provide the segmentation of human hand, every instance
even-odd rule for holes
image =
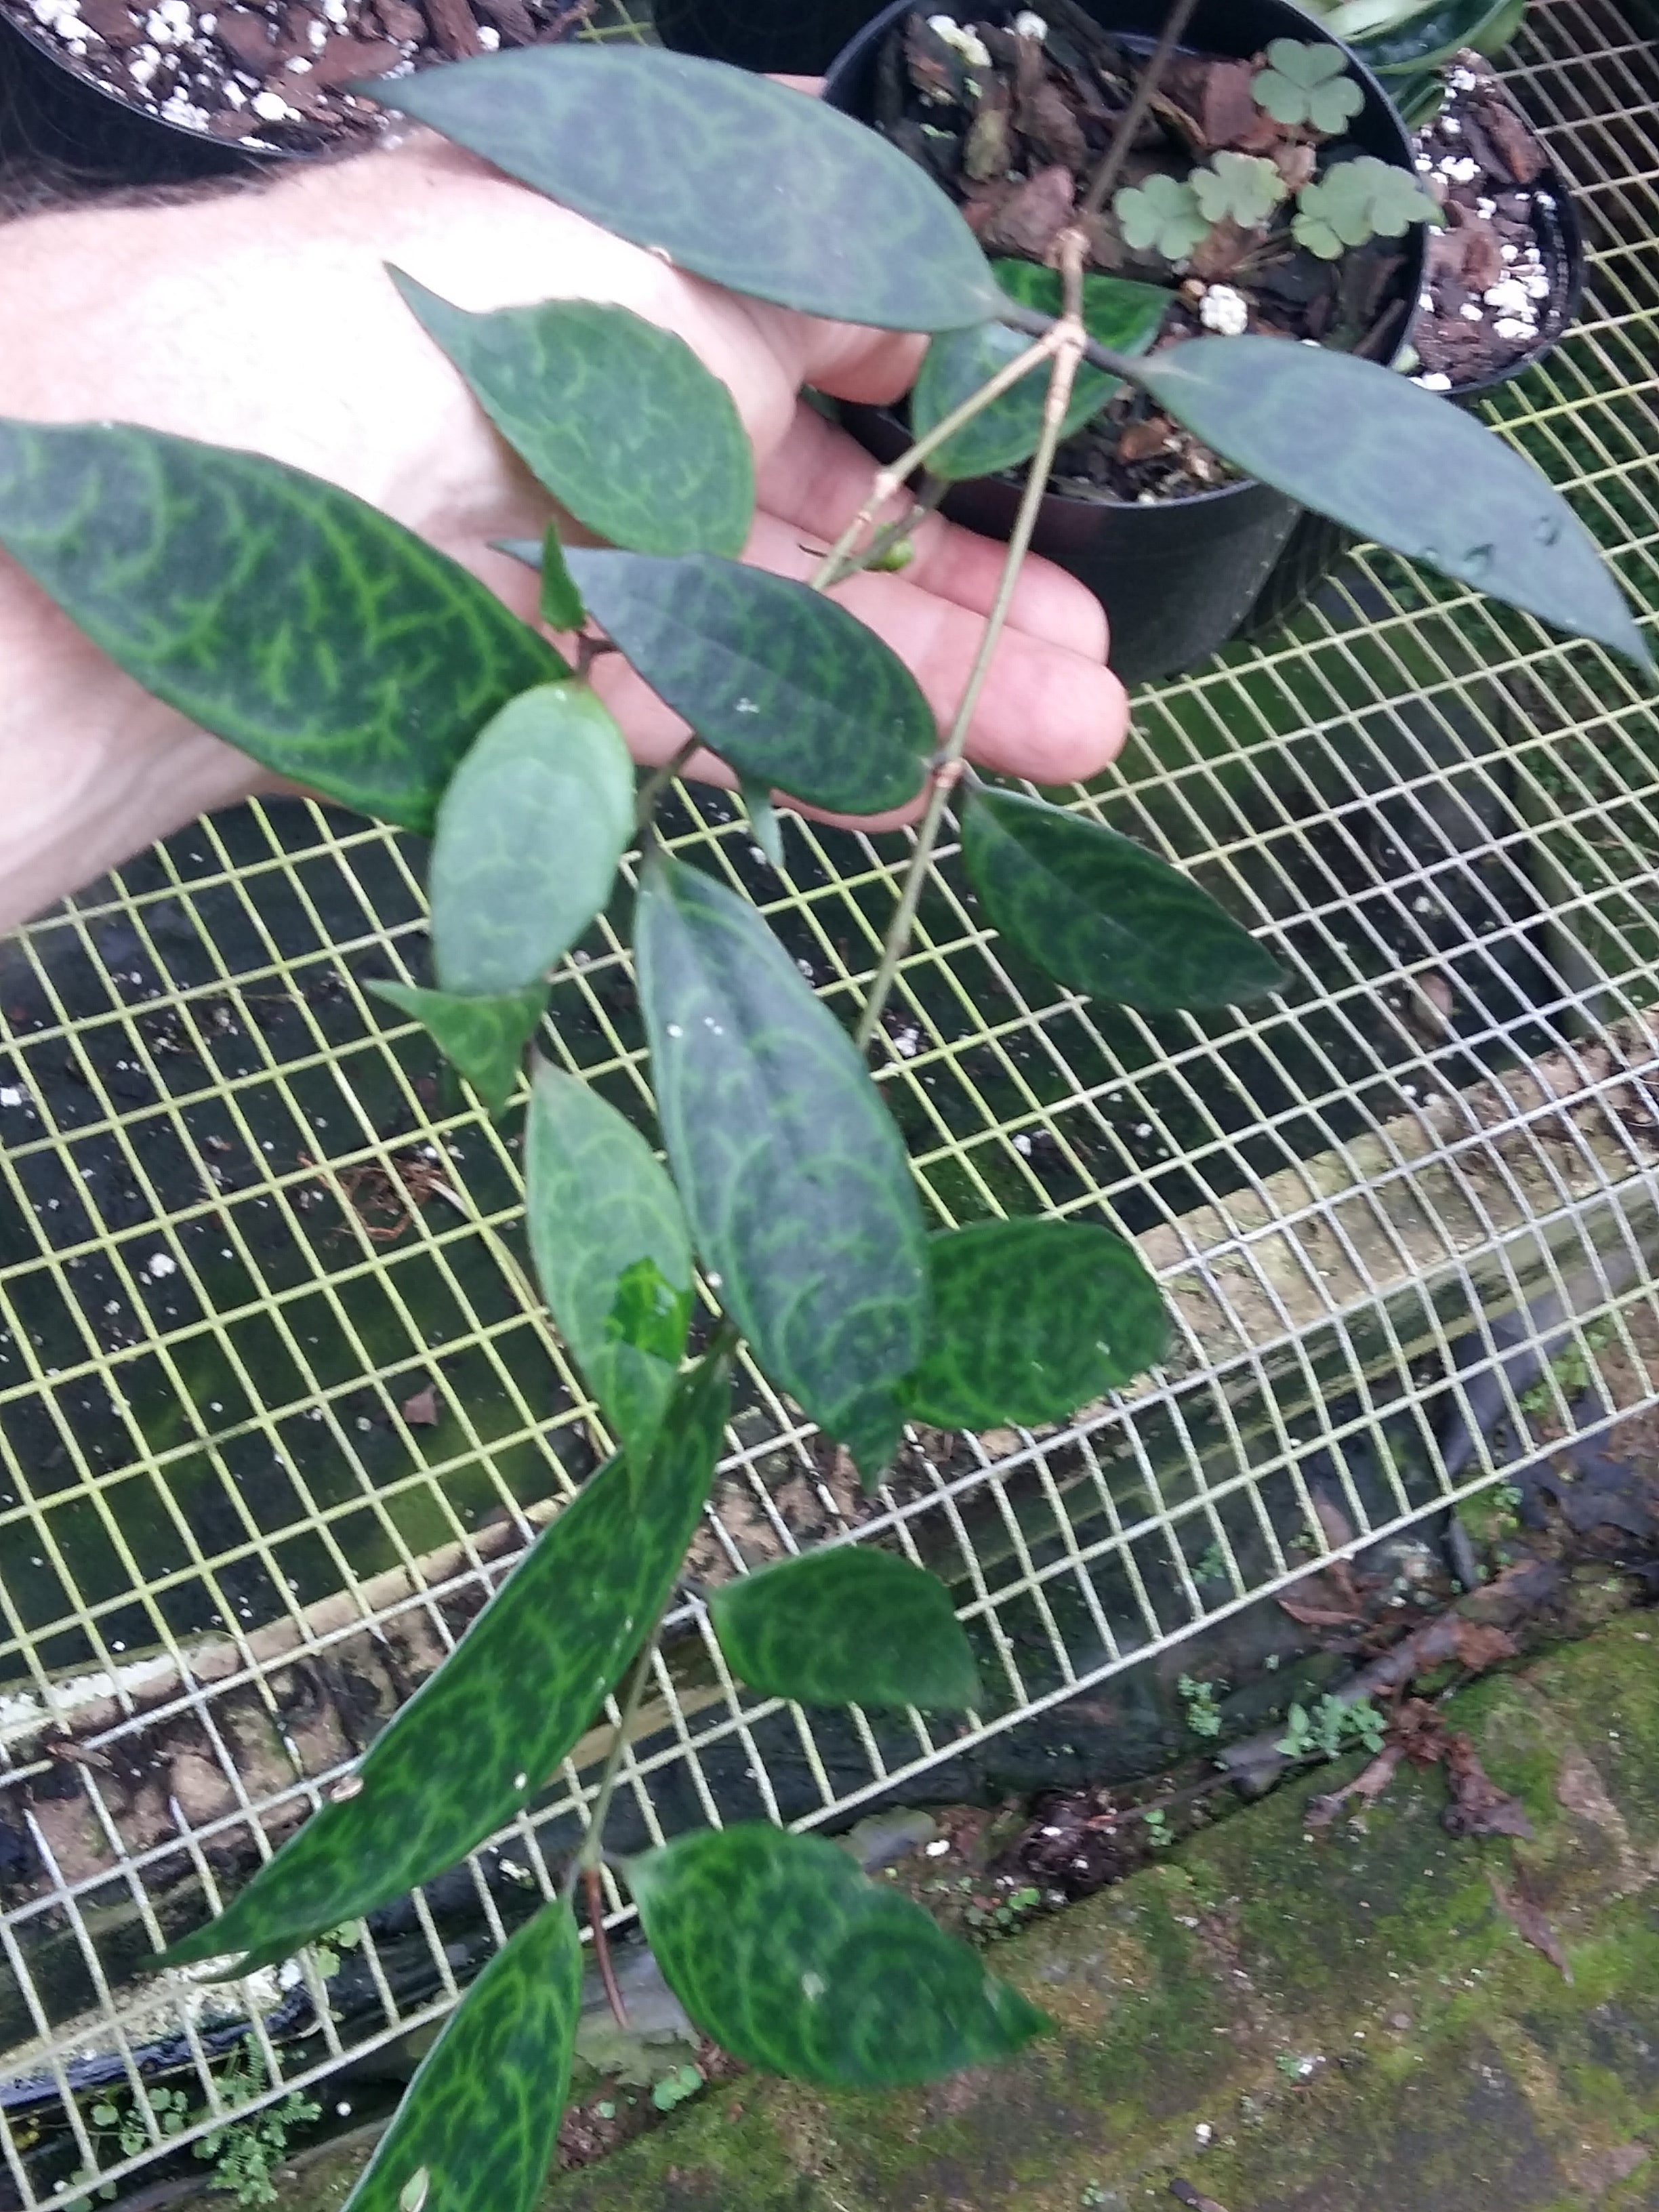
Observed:
[[[552,507],[398,299],[382,266],[388,260],[460,307],[478,310],[556,295],[612,301],[675,330],[731,388],[758,454],[761,504],[747,558],[803,576],[866,496],[872,464],[853,442],[798,400],[801,384],[872,403],[897,397],[913,378],[920,341],[823,323],[720,292],[525,191],[454,148],[422,136],[398,148],[338,166],[303,168],[264,191],[166,208],[115,208],[38,217],[0,232],[0,287],[34,305],[28,336],[0,362],[0,412],[46,421],[112,417],[264,453],[340,483],[438,544],[533,619],[535,580],[489,547],[492,538],[538,534]],[[9,688],[0,705],[0,769],[17,799],[0,837],[0,927],[15,921],[206,810],[271,786],[255,766],[143,694],[55,614],[20,573],[0,563],[0,659]],[[1092,595],[1055,568],[1028,566],[975,721],[969,752],[987,767],[1054,783],[1093,774],[1119,749],[1126,720],[1122,690],[1104,668],[1105,624]],[[850,578],[837,595],[910,663],[942,722],[955,712],[1001,567],[1001,550],[934,517],[920,526],[905,573]],[[668,758],[684,728],[617,659],[594,670],[642,763]]]

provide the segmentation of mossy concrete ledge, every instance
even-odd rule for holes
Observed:
[[[1494,1780],[1522,1797],[1536,1838],[1454,1840],[1442,1827],[1443,1778],[1405,1771],[1364,1816],[1311,1838],[1303,1826],[1309,1796],[1354,1771],[1353,1760],[1287,1787],[1124,1883],[997,1948],[994,1963],[1051,2014],[1057,2030],[1015,2063],[894,2096],[825,2094],[754,2076],[721,2085],[612,2158],[552,2181],[544,2212],[1121,2212],[1169,2196],[1178,2176],[1230,2212],[1615,2212],[1659,2207],[1659,1615],[1633,1615],[1518,1674],[1479,1682],[1452,1702]],[[286,2183],[289,2212],[333,2212],[347,2194],[358,2160],[336,2153]],[[1560,1942],[1572,1981],[1519,1935],[1493,1887],[1528,1899]]]

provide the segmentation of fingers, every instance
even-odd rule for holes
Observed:
[[[1009,629],[1000,641],[969,736],[969,756],[989,769],[1046,784],[1084,781],[1097,774],[1118,753],[1127,732],[1127,708],[1121,684],[1099,661],[1018,629]],[[836,598],[880,635],[911,668],[943,731],[957,713],[984,629],[984,617],[915,583],[913,571],[902,575],[866,575],[849,580]],[[667,757],[685,736],[684,725],[617,659],[608,655],[596,665],[593,679],[621,721],[637,758],[655,762]],[[813,563],[793,527],[773,518],[763,518],[751,539],[748,557],[778,574],[803,577]]]
[[[793,525],[808,543],[825,547],[838,537],[867,496],[877,463],[854,439],[803,404],[785,440],[760,470],[762,508]],[[1103,661],[1108,646],[1108,623],[1097,597],[1077,580],[1044,560],[1029,559],[1021,574],[1010,619],[1014,628],[1087,659]],[[1004,547],[936,516],[927,519],[914,533],[915,559],[904,576],[977,615],[988,614],[995,597],[1006,555]],[[750,557],[775,566],[770,556],[750,550]]]

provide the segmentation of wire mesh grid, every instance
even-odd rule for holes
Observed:
[[[909,1715],[809,1716],[742,1691],[689,1601],[671,1622],[619,1808],[642,1838],[743,1814],[832,1825],[1283,1585],[1328,1552],[1309,1479],[1333,1473],[1364,1543],[1500,1475],[1527,1376],[1592,1322],[1650,1388],[1632,1329],[1656,1316],[1649,1285],[1659,1085],[1654,984],[1659,783],[1650,704],[1612,659],[1362,548],[1285,629],[1136,699],[1136,737],[1120,769],[1073,803],[1184,863],[1282,949],[1293,981],[1244,1012],[1149,1018],[1061,994],[988,935],[948,853],[887,1018],[882,1079],[938,1223],[1033,1211],[1111,1219],[1136,1237],[1170,1293],[1179,1342],[1165,1369],[1054,1435],[913,1433],[889,1487],[870,1502],[794,1409],[748,1371],[696,1570],[705,1583],[830,1537],[893,1543],[951,1582],[995,1691],[964,1739]],[[527,1281],[515,1115],[491,1128],[363,984],[417,975],[424,933],[417,854],[397,835],[295,801],[205,821],[31,930],[0,959],[0,1897],[4,2191],[27,2208],[139,2175],[227,2117],[334,2079],[442,2015],[471,1972],[538,1900],[580,1829],[596,1760],[586,1742],[514,1831],[375,1929],[326,1987],[316,1957],[216,1995],[146,1960],[306,1814],[462,1631],[511,1561],[599,1461],[607,1441]],[[1659,62],[1640,25],[1607,0],[1534,6],[1508,75],[1577,189],[1592,259],[1583,319],[1547,365],[1491,404],[1492,418],[1571,493],[1640,605],[1655,605]],[[672,842],[754,896],[829,1003],[848,1012],[872,972],[908,845],[790,825],[787,876],[767,869],[734,809],[700,789],[684,794]],[[556,979],[544,1048],[637,1117],[647,1111],[641,1025],[621,938],[603,922]],[[251,2024],[257,2058],[228,2093],[226,2061]]]

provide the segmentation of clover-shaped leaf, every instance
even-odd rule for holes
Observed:
[[[1148,176],[1142,186],[1121,188],[1114,197],[1113,206],[1127,244],[1136,252],[1154,251],[1173,263],[1190,254],[1210,230],[1210,220],[1202,213],[1192,183],[1159,172]]]
[[[1304,187],[1291,227],[1297,242],[1322,259],[1334,260],[1345,251],[1376,236],[1401,237],[1413,222],[1443,222],[1437,202],[1411,173],[1368,155],[1334,166],[1321,180]]]
[[[1338,132],[1364,106],[1364,93],[1358,82],[1346,74],[1346,61],[1340,47],[1279,38],[1267,48],[1268,66],[1257,73],[1251,86],[1255,100],[1277,121],[1288,126],[1306,125],[1326,136]]]
[[[1230,217],[1243,229],[1263,227],[1285,197],[1287,187],[1275,164],[1267,159],[1224,150],[1214,155],[1212,166],[1194,170],[1189,180],[1199,210],[1212,225]]]

